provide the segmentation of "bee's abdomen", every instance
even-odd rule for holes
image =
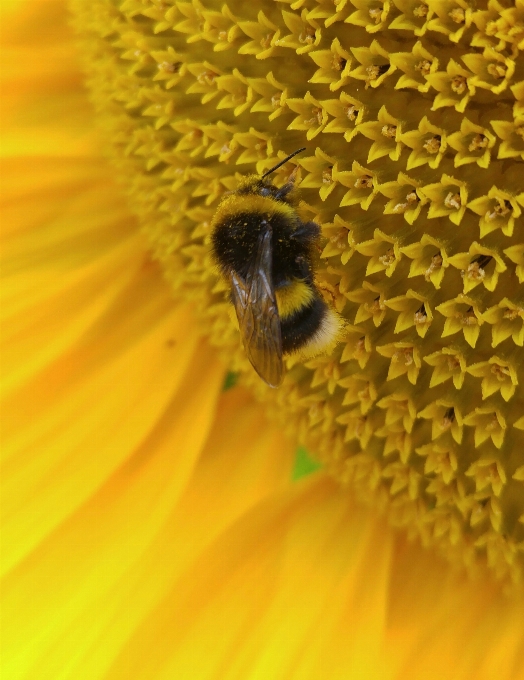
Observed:
[[[281,317],[281,328],[283,352],[286,354],[295,352],[302,349],[311,342],[313,338],[317,337],[322,328],[325,317],[328,310],[327,305],[314,289],[312,289],[312,295],[309,301],[289,315]]]

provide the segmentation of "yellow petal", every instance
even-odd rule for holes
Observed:
[[[404,680],[472,680],[503,680],[521,680],[524,676],[524,635],[523,622],[524,600],[522,595],[504,596],[488,577],[482,576],[472,581],[452,572],[433,554],[414,544],[410,545],[398,539],[392,562],[387,623],[387,656],[395,671],[392,677]]]
[[[38,545],[4,582],[4,610],[10,621],[9,635],[4,640],[9,678],[30,678],[36,675],[43,680],[53,680],[66,669],[66,678],[102,678],[133,630],[172,586],[181,570],[232,521],[268,494],[284,487],[289,478],[292,459],[290,446],[275,427],[268,427],[254,401],[239,387],[221,396],[213,428],[209,432],[214,400],[203,374],[209,372],[209,357],[203,351],[195,359],[177,395],[144,442],[137,446],[125,462],[88,500]],[[198,382],[189,389],[193,378]]]
[[[197,560],[131,638],[107,679],[125,678],[130,672],[135,679],[186,677],[194,679],[270,678],[274,680],[329,677],[381,678],[384,666],[379,654],[385,617],[385,599],[391,542],[382,532],[383,525],[375,517],[353,507],[333,483],[321,475],[280,496],[269,499],[240,520]],[[143,649],[155,648],[155,655],[144,655]]]

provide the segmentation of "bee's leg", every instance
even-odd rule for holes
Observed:
[[[292,238],[300,242],[301,243],[308,244],[314,241],[319,237],[320,233],[320,226],[313,222],[306,222],[308,223],[303,223],[292,233]]]
[[[294,259],[297,266],[295,274],[297,278],[307,281],[311,281],[312,276],[310,264],[306,258],[302,256],[299,256]]]

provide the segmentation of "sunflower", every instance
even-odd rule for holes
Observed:
[[[524,679],[524,598],[515,581],[521,565],[517,519],[522,512],[522,458],[518,447],[519,365],[506,351],[509,342],[521,348],[520,314],[508,276],[523,265],[517,241],[521,196],[512,184],[520,133],[504,104],[497,126],[460,121],[455,136],[421,116],[419,131],[399,129],[400,116],[378,106],[376,124],[365,115],[347,83],[361,82],[361,97],[375,96],[393,66],[423,96],[431,88],[460,115],[483,82],[522,101],[518,54],[522,8],[491,4],[474,15],[467,3],[448,3],[442,12],[429,3],[317,3],[276,3],[244,17],[240,4],[210,9],[197,2],[75,3],[75,22],[82,34],[81,50],[102,133],[97,133],[64,3],[58,0],[4,3],[4,111],[7,124],[2,148],[4,253],[2,296],[2,404],[3,664],[6,679],[319,679]],[[226,296],[207,259],[208,219],[221,194],[237,181],[226,162],[259,164],[258,172],[282,156],[270,129],[259,131],[250,120],[254,113],[308,141],[337,132],[377,157],[434,170],[452,148],[458,159],[474,158],[475,173],[500,156],[507,184],[464,199],[475,174],[427,173],[423,182],[409,171],[366,187],[374,170],[338,165],[335,150],[321,146],[301,163],[307,208],[323,225],[327,239],[319,272],[338,305],[348,261],[362,278],[368,265],[394,283],[400,267],[446,294],[461,279],[480,333],[478,360],[470,362],[474,323],[460,325],[461,345],[420,349],[423,365],[405,341],[385,340],[373,359],[383,383],[402,380],[402,387],[377,396],[365,356],[377,347],[360,341],[360,326],[380,328],[388,313],[403,327],[419,309],[416,336],[430,341],[439,313],[431,302],[421,310],[426,288],[396,294],[371,276],[359,286],[346,280],[347,305],[359,314],[337,356],[291,367],[278,396],[251,380],[230,322]],[[383,195],[387,213],[410,224],[427,204],[444,230],[450,216],[479,230],[476,247],[449,253],[437,237],[399,243],[388,230],[362,238],[374,221],[348,222],[344,211],[322,217],[321,192],[373,216]],[[376,32],[388,28],[444,35],[448,50],[469,34],[491,55],[491,72],[472,59],[441,69],[419,39],[411,57],[381,48]],[[473,384],[492,401],[463,413],[461,400],[452,419],[446,394],[421,407],[414,368],[477,399]],[[211,120],[200,130],[186,107],[180,117],[168,94],[193,96],[248,123],[245,130]],[[293,93],[293,83],[263,66],[289,53],[312,82],[310,94]],[[493,421],[490,403],[507,426],[499,448],[495,434],[478,443],[482,456],[461,458],[467,441]],[[449,511],[462,484],[464,515],[474,528],[449,530]],[[233,51],[257,66],[253,73],[220,69],[220,55]],[[419,523],[403,495],[423,479],[433,486],[435,504],[414,493]],[[372,36],[349,52],[335,31],[341,23]],[[478,293],[498,286],[504,291],[496,305],[481,307]],[[451,301],[440,299],[442,323],[459,323]],[[174,28],[190,49],[183,53],[165,45]],[[492,330],[498,361],[483,356],[487,328]],[[386,418],[369,429],[354,406]],[[446,420],[445,434],[434,444],[428,431]],[[315,82],[335,93],[327,101],[316,98]],[[406,433],[423,438],[407,456]],[[322,470],[296,444],[307,441]],[[384,465],[374,449],[378,440],[388,448]],[[211,158],[210,162],[180,165],[184,158]],[[387,382],[389,366],[405,366]],[[165,143],[175,131],[177,150]],[[392,529],[391,523],[407,525],[409,532]]]

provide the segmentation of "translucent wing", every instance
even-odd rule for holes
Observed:
[[[284,372],[282,352],[281,328],[275,294],[272,283],[272,250],[271,243],[273,231],[269,228],[262,231],[257,246],[257,251],[244,280],[234,273],[231,276],[232,297],[237,316],[245,350],[252,365],[260,377],[273,388],[281,384]]]

